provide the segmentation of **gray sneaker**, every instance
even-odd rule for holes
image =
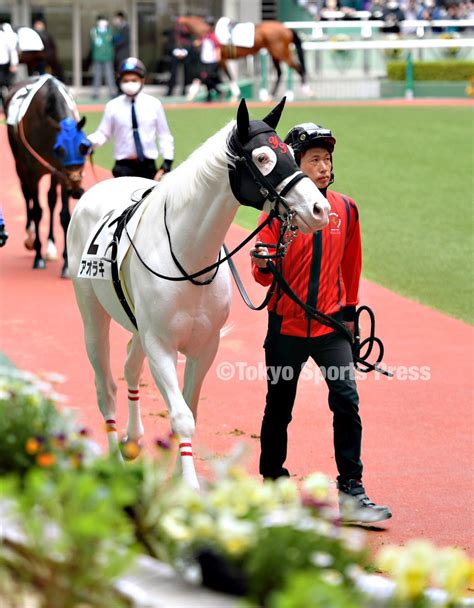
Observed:
[[[393,517],[389,507],[378,505],[369,499],[365,492],[365,488],[360,480],[350,480],[347,482],[338,482],[340,512],[343,522],[348,523],[363,523],[365,524],[374,523],[386,520]]]

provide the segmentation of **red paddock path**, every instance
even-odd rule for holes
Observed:
[[[440,545],[456,545],[474,555],[473,530],[474,491],[472,474],[473,422],[472,358],[473,328],[364,280],[362,287],[362,302],[369,304],[378,314],[377,331],[386,344],[386,362],[396,367],[396,378],[391,380],[372,374],[360,381],[361,409],[364,426],[363,458],[365,465],[365,481],[371,497],[392,507],[394,517],[380,528],[369,532],[369,542],[374,546],[389,543],[403,543],[414,537],[425,537]],[[96,405],[92,372],[87,360],[83,343],[81,322],[74,298],[71,281],[59,279],[61,262],[50,262],[44,271],[32,271],[33,256],[23,248],[25,212],[12,160],[7,147],[6,128],[0,128],[0,148],[3,152],[0,166],[1,200],[10,236],[7,246],[0,251],[0,349],[20,368],[38,373],[55,371],[68,378],[59,388],[99,442],[105,445],[102,420]],[[258,436],[265,395],[262,346],[267,314],[248,311],[236,293],[227,329],[216,360],[207,377],[201,397],[198,426],[194,444],[200,473],[205,474],[208,456],[221,456],[239,442],[244,441],[250,448],[246,466],[253,475],[258,473]],[[332,444],[331,418],[326,403],[325,385],[310,374],[311,378],[301,381],[293,421],[290,428],[289,470],[299,477],[315,471],[336,475]],[[163,400],[155,388],[147,369],[143,380],[142,399],[147,445],[170,430]],[[125,427],[126,393],[122,372],[127,334],[117,328],[112,337],[112,366],[120,387],[118,420],[120,427]],[[237,264],[253,298],[261,301],[264,291],[250,279],[248,253],[237,256]],[[406,378],[406,368],[425,366],[429,379],[410,380]],[[235,245],[246,232],[234,225],[228,234],[227,245]],[[234,376],[226,381],[220,377],[225,370]],[[86,188],[93,184],[88,167]]]

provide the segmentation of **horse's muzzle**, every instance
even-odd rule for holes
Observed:
[[[320,224],[322,228],[326,227],[329,222],[329,212],[330,208],[328,206],[324,206],[319,203],[315,203],[313,207],[313,213],[314,217]]]
[[[66,183],[69,195],[74,199],[80,199],[85,192],[81,184],[83,176],[82,167],[70,167],[66,172]]]
[[[83,188],[81,187],[82,188],[74,189],[70,189],[69,192],[70,196],[74,199],[80,199],[84,193],[85,192]]]

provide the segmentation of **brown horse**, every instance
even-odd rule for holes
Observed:
[[[267,49],[271,57],[277,72],[277,77],[271,95],[275,95],[281,80],[281,62],[285,63],[300,75],[303,85],[306,81],[306,72],[304,56],[301,40],[296,32],[288,28],[278,21],[265,21],[255,25],[255,39],[253,47],[248,48],[231,45],[222,45],[221,50],[222,55],[221,64],[222,68],[232,81],[231,75],[227,67],[226,61],[230,59],[237,59],[256,54],[262,49]],[[183,16],[178,18],[179,22],[187,27],[192,35],[201,38],[210,31],[210,27],[203,18],[195,16]],[[295,47],[299,62],[295,62],[292,53],[292,44]]]
[[[51,185],[48,192],[48,204],[50,211],[50,220],[47,257],[54,259],[56,253],[53,224],[54,211],[57,200],[57,184],[61,185],[62,208],[60,214],[60,220],[65,236],[70,218],[69,197],[80,198],[84,191],[81,186],[83,169],[85,158],[89,151],[90,144],[82,130],[86,118],[79,120],[76,106],[65,86],[49,74],[20,82],[11,88],[5,101],[9,141],[26,204],[27,218],[26,228],[28,236],[24,243],[27,248],[36,251],[33,269],[45,268],[45,262],[41,252],[41,244],[39,228],[42,215],[42,209],[39,201],[38,190],[39,181],[46,174],[51,174]],[[64,245],[62,276],[68,277],[67,251]],[[22,111],[22,103],[28,108]]]

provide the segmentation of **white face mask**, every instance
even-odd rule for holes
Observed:
[[[104,31],[107,29],[108,25],[108,21],[106,20],[99,20],[98,23],[98,27],[99,31]]]
[[[120,87],[121,91],[127,95],[132,97],[138,94],[142,87],[142,83],[138,82],[130,81],[128,82],[124,82],[120,83]]]

